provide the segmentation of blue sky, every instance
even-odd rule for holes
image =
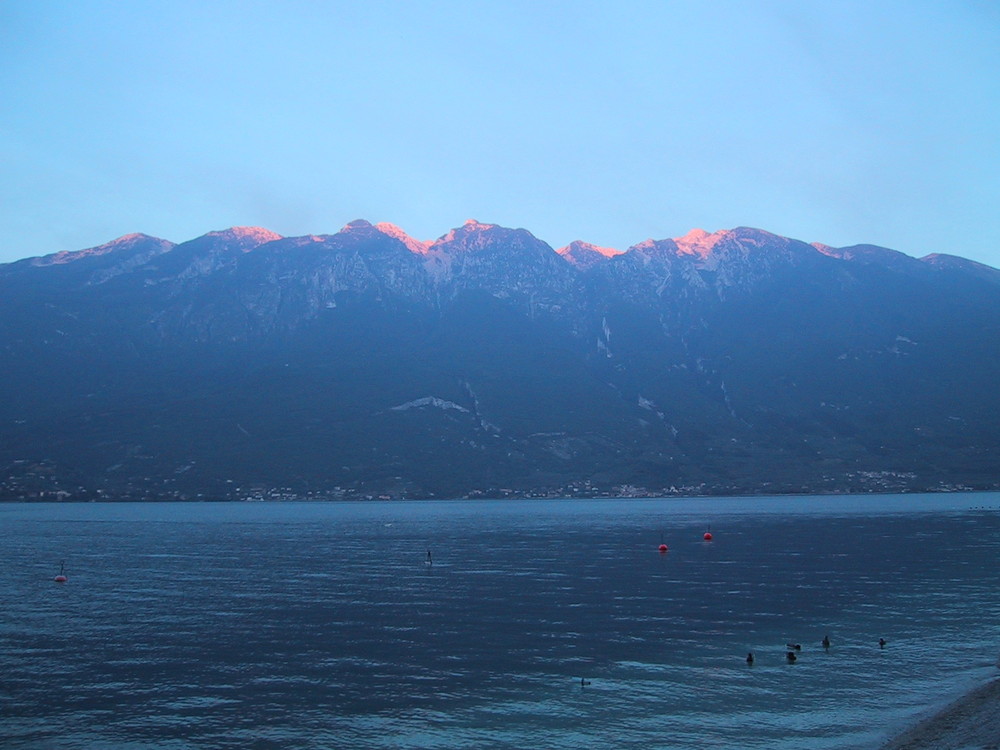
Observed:
[[[419,239],[435,238],[468,218],[528,229],[557,248],[577,238],[621,249],[642,240],[745,225],[837,246],[869,242],[917,255],[946,251],[1000,267],[1000,5],[993,2],[845,1],[473,2],[128,2],[0,0],[0,262],[56,251],[82,249],[137,230],[179,242],[230,225],[261,225],[285,235],[334,232],[354,218],[394,222]]]

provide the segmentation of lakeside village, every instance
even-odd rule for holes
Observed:
[[[915,473],[890,471],[862,471],[824,477],[821,483],[790,484],[766,483],[756,486],[738,483],[718,484],[671,485],[662,487],[637,486],[629,484],[601,485],[590,480],[579,480],[557,485],[522,488],[491,487],[440,495],[406,487],[400,478],[356,487],[334,487],[303,490],[254,484],[242,484],[230,479],[222,485],[201,490],[179,485],[173,480],[135,479],[94,489],[61,478],[49,462],[34,463],[15,461],[0,471],[0,502],[78,502],[181,501],[278,502],[377,501],[476,498],[486,499],[623,498],[774,495],[795,494],[848,494],[1000,490],[1000,481],[991,486],[976,486],[956,482],[920,480]]]

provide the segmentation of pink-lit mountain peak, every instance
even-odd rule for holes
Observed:
[[[395,224],[383,222],[374,225],[363,219],[358,219],[347,223],[338,234],[351,236],[370,237],[380,234],[391,238],[403,244],[411,253],[425,256],[431,243],[416,240]]]
[[[596,245],[580,240],[575,240],[565,247],[556,251],[563,255],[577,250],[588,252],[592,252],[607,258],[622,254],[624,251],[614,248],[604,247]]]
[[[236,247],[244,252],[248,252],[266,243],[282,239],[281,235],[265,228],[254,226],[235,226],[227,229],[208,232],[204,237],[221,240],[228,245]]]
[[[424,255],[428,253],[431,243],[427,241],[421,241],[414,238],[409,235],[397,225],[386,222],[380,222],[374,226],[380,232],[401,242],[412,252],[419,255]]]
[[[76,251],[63,251],[37,258],[32,261],[32,265],[41,266],[64,264],[87,258],[115,253],[126,252],[140,246],[147,245],[155,250],[153,252],[165,252],[175,246],[173,242],[141,233],[130,233],[97,246]]]
[[[235,226],[227,229],[209,232],[206,236],[215,236],[245,240],[249,239],[267,242],[282,239],[282,236],[272,231],[262,227],[254,226]]]
[[[463,228],[470,230],[479,230],[493,228],[499,225],[484,223],[472,218],[468,218],[463,224]]]
[[[552,247],[524,228],[511,228],[485,223],[470,219],[461,226],[453,229],[430,245],[427,254],[445,260],[449,258],[467,258],[471,256],[493,257],[504,262],[517,258],[523,261],[547,263],[553,260],[562,266]]]
[[[473,249],[481,247],[487,244],[491,238],[495,238],[499,234],[506,235],[526,231],[509,229],[495,224],[484,223],[474,219],[468,219],[459,227],[451,229],[448,233],[440,237],[430,245],[431,249],[443,247],[460,247],[466,249]]]
[[[472,219],[467,219],[461,227],[454,228],[444,235],[438,238],[433,244],[437,245],[450,243],[491,230],[498,228],[498,225],[479,222],[478,220]]]
[[[803,252],[813,253],[820,248],[759,229],[743,226],[709,233],[701,229],[693,229],[687,234],[672,241],[676,244],[678,256],[686,256],[698,263],[706,263],[713,267],[724,257],[731,256],[736,257],[761,256],[791,258],[797,256],[801,256]]]
[[[726,230],[721,230],[710,234],[701,228],[694,228],[685,235],[674,240],[680,254],[697,256],[705,259],[719,243],[730,233]]]
[[[143,241],[170,242],[139,232],[126,234],[100,246],[102,248],[108,248],[135,244],[137,242]]]
[[[711,233],[699,228],[693,229],[685,235],[674,239],[680,253],[706,258],[723,246],[737,246],[747,249],[772,244],[779,244],[787,242],[786,238],[762,230],[746,227],[737,227],[733,229],[721,230]]]
[[[555,251],[572,264],[580,268],[588,268],[616,256],[623,254],[623,251],[614,248],[602,247],[580,240],[576,240],[567,245]]]

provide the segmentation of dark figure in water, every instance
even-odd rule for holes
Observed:
[[[786,654],[787,661],[790,663],[794,663],[797,659],[796,655],[794,651],[788,651]]]
[[[753,652],[749,652],[746,657],[746,661],[748,665],[753,665],[754,661],[754,656]]]
[[[433,564],[431,552],[428,548],[427,552],[426,561],[427,566],[428,565],[432,565]]]
[[[788,649],[797,651],[801,651],[801,644],[787,643],[786,646]]]
[[[581,677],[580,682],[581,687],[583,687],[591,685],[591,682]]]
[[[880,638],[879,640],[879,644],[880,648],[884,648],[885,644],[886,646],[886,641],[884,638]]]
[[[831,643],[828,635],[825,635],[823,641],[822,640],[822,645],[825,649],[829,649]]]

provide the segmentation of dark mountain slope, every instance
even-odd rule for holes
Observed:
[[[139,497],[244,497],[264,491],[296,496],[450,496],[470,494],[825,491],[994,487],[1000,483],[1000,271],[957,258],[933,255],[920,261],[884,248],[814,246],[748,228],[641,243],[623,253],[577,244],[559,254],[529,233],[471,221],[431,244],[414,241],[395,227],[357,221],[333,235],[285,238],[255,227],[224,230],[178,245],[136,234],[95,249],[0,266],[0,388],[13,396],[0,402],[0,492],[6,497],[36,497],[40,491]]]

